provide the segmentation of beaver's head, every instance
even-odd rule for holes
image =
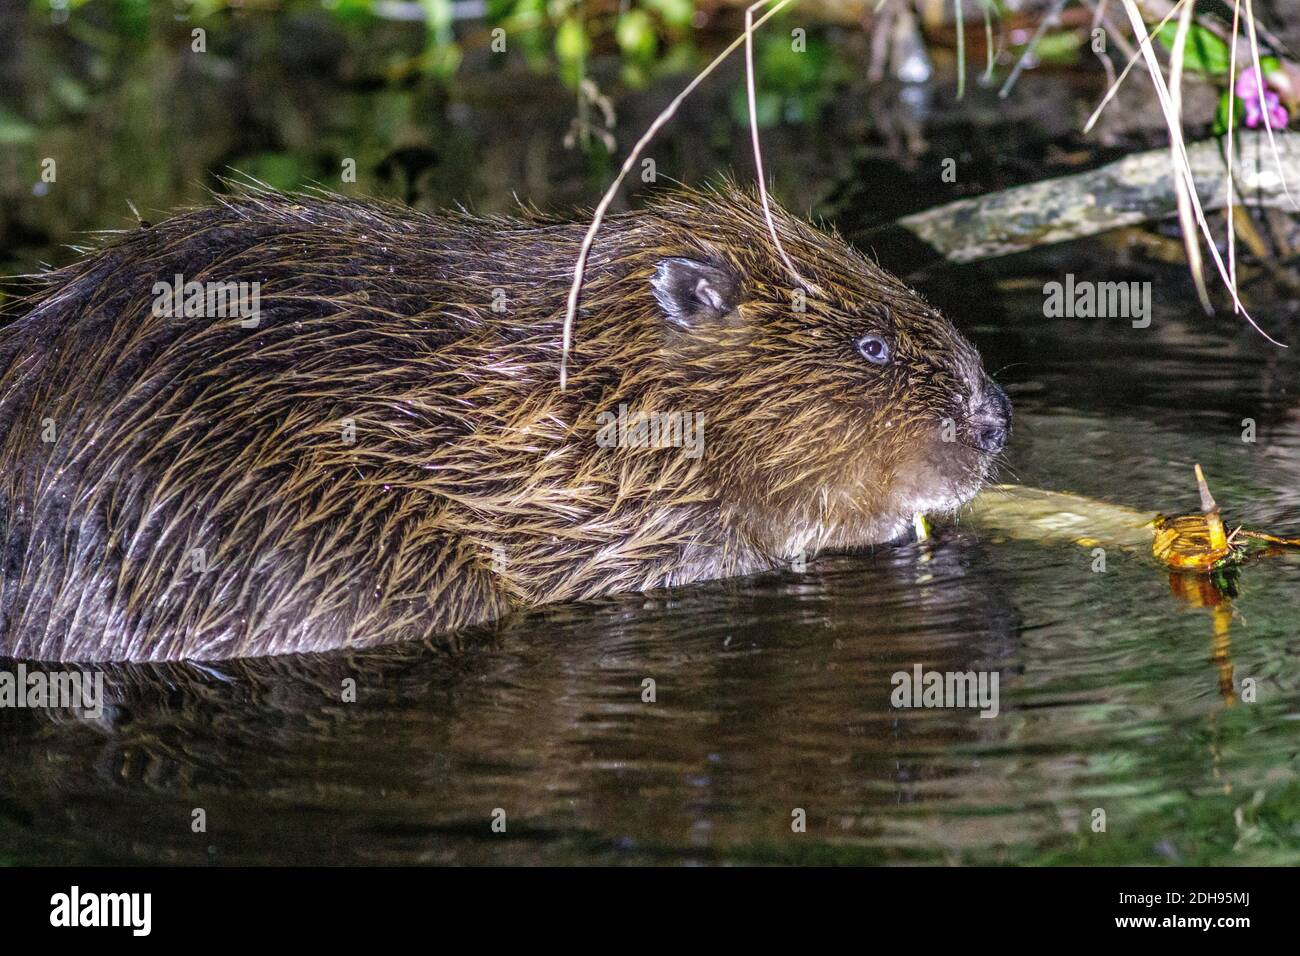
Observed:
[[[705,464],[719,485],[730,519],[766,547],[784,553],[872,544],[900,536],[916,512],[952,512],[971,498],[987,478],[1010,433],[1010,406],[1005,393],[986,373],[976,350],[935,308],[835,235],[820,231],[773,206],[778,235],[800,278],[794,277],[775,247],[757,199],[731,189],[668,199],[654,211],[675,228],[672,254],[658,255],[650,282],[663,326],[663,374],[674,382],[680,403],[705,414]]]

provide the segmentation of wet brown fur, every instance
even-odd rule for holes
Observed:
[[[388,644],[498,619],[515,608],[770,569],[798,554],[884,542],[902,533],[913,510],[955,509],[980,486],[991,460],[965,437],[989,386],[975,351],[935,309],[841,241],[778,209],[781,240],[812,288],[803,313],[791,308],[793,282],[773,252],[759,206],[749,194],[728,188],[675,194],[605,222],[587,267],[566,393],[557,388],[562,314],[583,225],[541,219],[430,215],[379,203],[248,190],[126,235],[48,278],[21,318],[0,331],[0,654],[43,660],[213,659]],[[687,257],[736,276],[740,304],[726,316],[685,328],[667,321],[650,283],[665,257]],[[152,286],[179,273],[187,280],[261,281],[261,325],[245,330],[233,319],[155,317]],[[704,413],[704,455],[694,460],[678,448],[600,448],[597,414],[623,404],[632,409]],[[877,368],[855,351],[859,336],[875,330],[891,338],[894,360]],[[942,419],[956,421],[958,441],[939,441]],[[207,570],[192,571],[192,549],[203,548]],[[355,443],[342,441],[343,421],[355,422]],[[493,290],[503,290],[506,311],[493,311]]]

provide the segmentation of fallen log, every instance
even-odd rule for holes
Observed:
[[[1177,203],[1171,175],[1169,149],[1162,148],[1133,155],[1091,171],[1033,183],[974,198],[963,199],[898,219],[897,224],[951,263],[966,263],[1000,257],[1041,246],[1080,238],[1177,214]],[[1300,198],[1300,133],[1276,133],[1279,164],[1264,132],[1248,132],[1238,135],[1232,173],[1236,184],[1235,203],[1259,207],[1294,208],[1284,189],[1282,176]],[[1227,139],[1212,139],[1189,145],[1188,156],[1203,206],[1207,211],[1227,206]]]

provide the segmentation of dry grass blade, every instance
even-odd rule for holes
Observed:
[[[1106,19],[1106,10],[1109,0],[1102,0],[1098,3],[1091,4],[1093,11],[1093,17],[1090,30],[1094,33],[1098,30],[1107,31]],[[1096,51],[1096,55],[1103,67],[1107,76],[1108,87],[1113,87],[1117,79],[1113,62],[1108,54],[1103,51]]]
[[[966,63],[965,53],[964,14],[962,6],[963,0],[953,0],[956,36],[957,78],[957,100],[964,99]]]
[[[1150,37],[1135,0],[1122,0],[1135,34],[1141,43],[1144,57],[1170,134],[1175,158],[1171,174],[1184,180],[1200,232],[1205,239],[1218,271],[1233,300],[1234,307],[1261,336],[1279,347],[1286,347],[1264,331],[1250,315],[1241,302],[1237,288],[1228,275],[1225,265],[1211,236],[1188,160],[1179,117],[1173,112],[1168,89],[1152,46],[1146,42]]]
[[[1252,64],[1256,82],[1256,91],[1266,130],[1286,195],[1292,206],[1296,207],[1295,199],[1291,196],[1276,143],[1272,122],[1265,97],[1265,86],[1262,71],[1255,18],[1253,12],[1253,0],[1246,0],[1246,20],[1252,55]]]
[[[1189,268],[1202,309],[1209,315],[1214,311],[1205,284],[1203,261],[1191,206],[1190,190],[1186,178],[1175,176],[1174,180],[1180,225]],[[1186,42],[1192,20],[1193,7],[1189,2],[1182,6],[1171,55],[1170,78],[1170,95],[1171,111],[1180,124],[1182,104],[1181,93]],[[1176,167],[1180,159],[1177,149],[1171,139],[1171,161]]]
[[[1003,86],[999,91],[999,97],[1004,99],[1008,96],[1038,45],[1047,30],[1059,23],[1062,12],[1068,4],[1068,0],[1058,0],[1040,22],[1033,36],[1015,65]]]
[[[580,246],[575,265],[573,282],[570,289],[563,326],[560,374],[560,386],[562,391],[567,387],[567,363],[571,346],[573,329],[584,271],[596,233],[618,190],[645,148],[657,133],[675,114],[684,100],[761,26],[795,0],[776,0],[775,5],[734,40],[699,73],[687,85],[656,118],[630,151],[614,181],[600,200],[593,215],[593,220]]]
[[[765,5],[770,0],[759,0],[745,10],[745,28],[746,79],[749,120],[760,201],[771,238],[784,264],[798,285],[808,289],[808,284],[800,275],[781,243],[771,212],[763,164],[756,105],[756,86],[753,56],[753,36],[754,28],[753,15],[755,10]]]
[[[1082,131],[1086,134],[1092,130],[1105,108],[1113,99],[1121,85],[1137,62],[1138,58],[1146,53],[1146,47],[1153,39],[1179,12],[1188,0],[1180,0],[1170,10],[1160,22],[1150,36],[1142,38],[1138,50],[1134,51],[1118,78],[1111,82],[1102,100],[1098,105],[1084,126]]]
[[[991,18],[991,0],[981,0],[981,4],[984,23],[986,50],[986,68],[982,80],[987,83],[991,82],[994,73],[996,58]]]
[[[1227,238],[1228,260],[1230,281],[1235,285],[1237,280],[1235,186],[1233,171],[1235,148],[1235,106],[1236,98],[1234,89],[1228,97],[1226,166],[1227,170],[1227,187],[1226,191],[1227,209]],[[1234,0],[1234,12],[1231,37],[1229,44],[1229,80],[1234,83],[1237,72],[1237,42],[1240,25],[1240,10],[1241,0]]]

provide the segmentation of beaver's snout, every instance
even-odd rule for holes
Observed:
[[[1011,405],[1005,390],[990,380],[986,380],[982,395],[982,399],[971,418],[971,425],[975,443],[979,449],[990,454],[998,454],[1005,446],[1011,429]]]

